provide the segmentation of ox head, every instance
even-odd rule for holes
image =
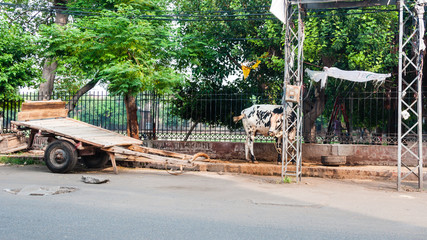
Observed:
[[[273,137],[280,138],[283,136],[283,132],[282,128],[283,124],[283,113],[279,114],[275,113],[273,113],[270,120],[270,127],[268,131],[269,136]]]

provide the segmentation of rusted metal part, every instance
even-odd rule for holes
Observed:
[[[99,150],[99,148],[91,146],[77,146],[77,151],[78,149],[79,156],[88,156],[95,155],[97,150],[98,148]]]
[[[200,157],[204,157],[206,159],[202,160],[205,162],[209,162],[210,160],[209,154],[208,156],[206,153],[200,152],[195,154],[194,154],[192,158],[189,162],[197,161],[195,160]]]
[[[191,163],[197,160],[197,158],[202,157],[206,158],[205,159],[201,161],[208,162],[210,161],[210,157],[205,153],[201,152],[194,154],[192,158],[186,162]],[[169,174],[174,175],[180,175],[184,173],[185,171],[185,170],[183,166],[184,165],[180,165],[180,170],[168,170],[168,163],[166,160],[165,167],[166,170]]]
[[[180,165],[180,169],[179,171],[175,170],[168,170],[168,166],[166,161],[165,166],[165,168],[166,172],[172,175],[180,175],[184,173],[184,170],[183,165]]]
[[[28,148],[31,149],[34,142],[35,135],[38,133],[38,130],[34,129],[31,129],[31,130],[28,143]]]
[[[100,149],[107,152],[110,154],[120,154],[128,157],[134,158],[131,160],[136,162],[141,161],[145,162],[150,161],[150,162],[164,164],[166,171],[171,174],[175,175],[179,175],[184,173],[186,167],[190,168],[194,166],[193,162],[197,160],[197,158],[202,157],[206,158],[202,161],[210,161],[210,157],[205,153],[200,152],[192,156],[184,154],[143,147],[135,145],[133,145],[126,147],[121,146],[117,146],[106,148],[102,148]],[[171,165],[180,166],[180,170],[171,170],[167,168]],[[142,160],[138,160],[139,157]]]
[[[132,145],[128,147],[128,149],[139,152],[143,153],[154,154],[162,156],[170,157],[179,158],[183,160],[190,159],[193,157],[190,155],[164,150],[152,148],[140,146],[141,145]]]

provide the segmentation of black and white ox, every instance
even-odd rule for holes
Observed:
[[[282,140],[283,132],[283,105],[254,105],[250,107],[243,110],[242,111],[240,116],[233,117],[234,123],[242,120],[244,128],[246,133],[245,152],[245,156],[248,161],[252,161],[253,163],[257,163],[254,153],[253,146],[255,137],[257,133],[261,134],[265,136],[270,136],[275,137],[277,146],[276,147],[280,146]],[[292,141],[295,139],[295,128],[291,128],[290,132],[288,134],[288,139]],[[292,120],[293,115],[288,112],[288,120]],[[278,156],[277,161],[281,163],[281,155],[279,152]]]

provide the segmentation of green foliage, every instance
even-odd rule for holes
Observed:
[[[270,55],[282,57],[280,49],[281,47],[280,39],[270,39],[266,41],[256,40],[250,39],[266,38],[270,38],[271,34],[265,31],[267,25],[271,27],[270,31],[278,30],[279,34],[281,28],[279,22],[258,20],[255,18],[264,18],[259,16],[249,17],[255,19],[254,21],[247,21],[247,17],[240,15],[247,15],[252,13],[250,9],[261,6],[270,4],[270,1],[260,0],[246,2],[238,1],[227,1],[223,0],[217,1],[210,0],[206,1],[186,0],[176,0],[177,12],[190,12],[199,11],[195,15],[194,19],[200,21],[184,21],[179,23],[177,40],[181,49],[178,53],[179,65],[182,69],[186,69],[190,68],[192,74],[190,82],[202,81],[206,81],[221,85],[228,77],[239,74],[239,78],[232,80],[246,83],[246,87],[239,90],[254,89],[263,90],[273,87],[280,76],[276,73],[269,72],[265,64],[269,62]],[[241,64],[246,61],[250,63],[259,59],[263,62],[257,70],[252,71],[249,77],[246,81],[242,78]],[[226,21],[229,19],[240,19],[245,21]],[[265,53],[269,53],[268,58],[260,58]],[[234,15],[237,17],[227,17],[227,15]],[[204,15],[209,15],[209,17],[204,17]]]
[[[155,10],[157,6],[153,5],[153,1],[147,0],[68,0],[67,7],[71,10],[79,10],[83,9],[86,11],[96,12],[102,9],[116,10],[116,6],[120,4],[124,4],[129,5],[135,8],[139,8],[143,10]],[[158,6],[161,4],[166,4],[168,1],[162,1],[155,4]]]
[[[63,66],[68,67],[72,70],[70,75],[85,76],[89,79],[98,71],[97,77],[103,82],[107,84],[110,92],[117,95],[136,94],[145,90],[152,90],[167,91],[181,81],[181,77],[173,71],[169,52],[171,44],[167,37],[172,29],[164,22],[142,20],[137,17],[144,8],[153,9],[156,5],[147,1],[140,1],[146,5],[138,5],[136,0],[134,4],[128,5],[122,4],[116,5],[114,10],[104,10],[93,16],[88,16],[76,19],[75,22],[64,27],[56,25],[42,27],[43,43],[49,46],[44,54],[49,57],[55,57]],[[134,9],[134,5],[140,7]]]
[[[215,109],[217,102],[201,97],[204,93],[214,92],[220,94],[230,91],[237,93],[256,93],[257,98],[270,100],[261,103],[279,104],[282,93],[283,73],[284,66],[283,53],[284,33],[281,22],[276,20],[244,21],[227,21],[227,15],[234,15],[238,18],[249,18],[245,16],[237,16],[250,14],[261,6],[268,6],[272,1],[210,0],[206,1],[186,0],[176,0],[177,12],[196,12],[193,19],[201,21],[183,21],[179,23],[177,38],[179,50],[177,51],[178,65],[182,70],[191,72],[185,87],[179,89],[179,95],[176,100],[177,108],[176,114],[185,119],[199,120],[203,122],[211,123],[213,111],[201,109],[197,114],[194,110],[194,106],[208,105],[208,109]],[[387,10],[394,10],[394,6],[360,9],[346,9],[321,12],[309,12],[304,20],[305,26],[304,59],[308,68],[319,70],[316,66],[332,66],[347,70],[362,70],[383,73],[393,72],[397,64],[396,37],[398,18],[397,12]],[[329,78],[326,96],[327,100],[324,115],[325,119],[329,119],[334,101],[336,96],[347,97],[350,92],[373,91],[384,91],[394,85],[394,79],[382,88],[376,90],[372,84],[356,84]],[[247,80],[242,78],[240,64],[246,61],[251,62],[262,60],[257,70],[252,70]],[[354,124],[364,123],[373,128],[372,121],[366,122],[364,113],[358,111],[358,115],[352,115]],[[229,109],[227,113],[216,118],[229,117],[230,113],[238,113],[241,109]],[[314,90],[305,98],[306,102],[315,101]],[[374,117],[378,120],[375,124],[385,124],[386,120],[378,116]],[[239,103],[239,108],[243,108],[252,103],[246,99],[246,103]],[[306,86],[310,84],[308,78],[305,78]],[[216,21],[207,21],[209,14],[209,18]],[[372,112],[373,116],[379,112]],[[249,17],[255,19],[256,15]],[[221,123],[226,122],[226,118]]]
[[[209,0],[205,1],[187,0],[175,0],[177,13],[186,12],[195,12],[193,19],[198,21],[181,21],[178,26],[176,59],[178,59],[177,65],[183,72],[190,72],[185,86],[177,89],[178,95],[175,102],[176,106],[175,113],[182,118],[212,124],[224,124],[230,127],[236,126],[231,120],[233,115],[239,115],[241,110],[254,103],[248,99],[235,99],[237,103],[231,103],[230,94],[237,94],[254,95],[266,101],[257,103],[280,103],[281,94],[283,73],[283,61],[275,61],[283,58],[281,48],[281,38],[276,36],[281,34],[281,23],[276,20],[261,20],[262,16],[240,16],[253,13],[252,9],[268,5],[272,1],[260,0],[249,1]],[[255,62],[261,59],[261,63],[257,69],[252,71],[247,79],[243,79],[241,64],[245,62]],[[226,21],[230,19],[242,19],[245,21]],[[253,18],[255,21],[247,21],[246,18]],[[195,106],[200,110],[196,113]],[[235,17],[228,17],[228,15],[235,15]],[[221,119],[216,122],[212,119]]]
[[[51,6],[53,1],[39,0],[6,0],[8,1],[2,1],[10,4],[0,5],[1,17],[2,19],[10,24],[14,24],[15,26],[19,26],[23,29],[29,34],[35,35],[37,32],[40,25],[47,23],[54,18],[50,16],[52,13],[48,11],[44,11],[34,12],[35,9],[47,8]],[[13,4],[23,5],[38,6],[36,7],[17,7]]]
[[[368,9],[356,9],[348,10],[344,9],[325,12],[309,13],[305,22],[306,40],[304,46],[305,61],[321,66],[333,66],[347,70],[360,70],[376,72],[390,72],[392,67],[397,64],[397,54],[396,49],[395,34],[398,30],[397,12],[385,12],[363,13]],[[384,10],[391,9],[391,7],[376,7],[375,10]]]
[[[381,73],[395,73],[398,59],[396,42],[398,29],[398,12],[381,11],[372,13],[363,13],[368,9],[353,9],[351,10],[336,10],[324,12],[309,13],[305,23],[306,39],[304,45],[304,51],[305,61],[311,64],[308,68],[317,69],[311,65],[334,67],[346,70],[360,70]],[[394,76],[379,88],[375,87],[373,83],[361,84],[329,78],[326,90],[326,106],[323,115],[327,120],[330,116],[336,96],[343,98],[366,92],[385,92],[397,84]],[[366,99],[365,107],[353,106],[353,112],[347,113],[352,119],[353,127],[367,127],[371,129],[387,125],[389,113],[384,115],[384,111],[379,111],[378,104],[384,104],[376,99]],[[389,10],[395,7],[376,7],[375,10]]]
[[[0,15],[0,100],[15,100],[19,99],[18,91],[19,87],[32,86],[40,80],[40,73],[36,56],[39,47],[35,43],[35,37],[26,32],[19,26],[6,22]]]
[[[86,95],[80,98],[80,100],[78,105],[73,113],[72,118],[106,128],[112,130],[122,129],[126,129],[126,118],[124,114],[119,114],[125,112],[124,110],[125,108],[122,97],[115,96],[99,95],[94,96]]]
[[[212,88],[204,86],[200,86],[200,88],[195,88],[183,89],[177,93],[175,98],[172,101],[172,107],[171,111],[173,116],[178,116],[183,119],[190,120],[194,122],[206,123],[212,126],[220,125],[232,128],[240,127],[241,124],[237,125],[232,120],[233,116],[239,115],[242,109],[251,105],[247,98],[242,98],[240,94],[236,94],[236,88],[229,86],[224,87],[219,90],[213,90]]]
[[[292,179],[290,177],[286,176],[282,179],[283,184],[284,183],[292,183]]]
[[[70,12],[83,12],[93,14],[74,15],[71,22],[63,27],[56,25],[42,25],[40,33],[40,41],[36,43],[33,37],[27,32],[36,33],[42,22],[51,21],[46,12],[33,16],[21,9],[9,9],[0,17],[0,98],[17,99],[16,91],[18,87],[31,85],[38,81],[40,72],[38,60],[42,58],[55,59],[59,65],[56,73],[60,84],[55,87],[61,91],[76,91],[88,81],[95,79],[104,82],[112,93],[117,95],[134,94],[146,90],[154,90],[160,93],[175,91],[176,95],[174,113],[180,117],[213,124],[226,124],[245,107],[254,103],[279,104],[282,93],[283,73],[284,66],[283,55],[284,32],[282,22],[257,15],[260,6],[270,6],[271,0],[242,1],[238,0],[106,0],[67,0],[67,7]],[[396,71],[397,59],[396,43],[397,17],[394,6],[363,9],[349,9],[320,12],[308,12],[304,20],[305,30],[304,57],[310,68],[332,66],[347,70],[364,70],[383,73]],[[378,90],[371,84],[357,85],[330,78],[327,90],[327,106],[323,116],[327,119],[330,115],[335,96],[348,96],[349,92],[380,91],[394,87],[394,79]],[[141,15],[166,15],[172,7],[174,13],[189,16],[195,21],[181,21],[175,22],[141,19]],[[247,79],[243,79],[241,67],[242,62],[255,62],[261,60],[259,67],[251,72]],[[235,106],[225,95],[230,93],[255,95],[254,99],[241,99]],[[355,125],[364,123],[366,116],[360,114],[351,116]],[[30,1],[26,0],[19,2],[46,6],[52,3],[39,0]],[[204,97],[210,93],[215,93],[218,100]],[[220,114],[222,120],[214,121],[212,114]],[[194,113],[194,106],[205,106],[198,113]],[[387,120],[377,117],[377,124],[385,124]],[[315,99],[312,91],[306,100],[311,102]],[[187,76],[185,83],[181,74],[176,74],[177,69]],[[371,116],[378,114],[371,109]],[[41,48],[44,54],[37,54]],[[374,13],[365,13],[370,9]]]
[[[31,165],[42,164],[43,162],[42,160],[38,159],[31,158],[27,158],[23,157],[24,158],[10,157],[6,157],[2,156],[4,157],[0,157],[0,163],[6,164],[19,165]]]

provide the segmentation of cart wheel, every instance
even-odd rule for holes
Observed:
[[[95,154],[96,155],[86,156],[82,156],[82,159],[87,168],[100,168],[104,167],[106,163],[110,160],[108,153],[103,151],[100,151]]]
[[[74,146],[70,142],[62,140],[58,140],[49,144],[45,152],[44,156],[45,162],[50,171],[57,173],[65,173],[71,171],[75,166],[77,162],[78,157],[77,156],[77,152]]]

